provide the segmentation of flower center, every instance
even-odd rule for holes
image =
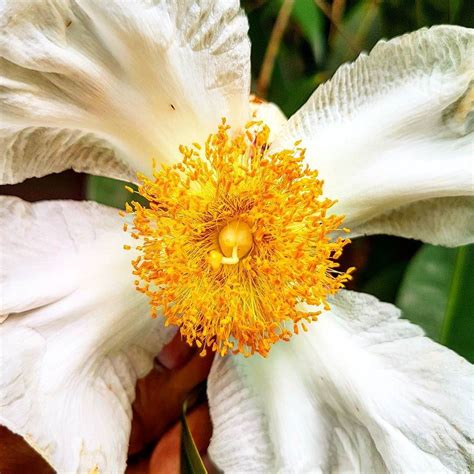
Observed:
[[[306,331],[306,324],[316,320],[320,310],[306,312],[299,309],[302,302],[328,309],[326,298],[339,290],[350,277],[351,269],[341,272],[336,261],[349,239],[331,237],[341,226],[343,217],[328,213],[334,201],[322,197],[322,181],[304,163],[305,150],[296,143],[294,149],[271,152],[268,141],[270,129],[260,122],[250,122],[242,134],[231,134],[224,120],[216,133],[211,135],[204,145],[180,146],[183,162],[154,171],[153,179],[139,174],[139,193],[149,201],[148,207],[134,201],[126,210],[134,215],[133,235],[138,241],[139,257],[133,261],[137,289],[149,297],[153,318],[162,313],[167,323],[177,325],[188,343],[199,346],[203,356],[208,348],[223,355],[228,352],[267,355],[273,343],[281,340],[286,341],[301,328]]]

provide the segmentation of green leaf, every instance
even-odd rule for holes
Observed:
[[[382,270],[377,272],[362,286],[361,290],[362,292],[371,294],[375,296],[380,300],[386,302],[394,303],[400,285],[400,281],[408,264],[404,261],[400,261],[389,265]]]
[[[190,430],[186,420],[186,416],[188,403],[186,400],[183,405],[183,410],[181,418],[181,425],[182,429],[181,440],[181,456],[180,460],[181,468],[181,474],[207,474],[207,472],[194,441]]]
[[[90,200],[116,208],[123,209],[126,202],[131,200],[131,194],[125,188],[126,185],[130,186],[130,184],[123,181],[120,181],[115,179],[91,175],[87,177],[86,188],[86,198]]]
[[[286,78],[283,73],[287,68],[285,58],[286,54],[280,54],[277,59],[269,94],[269,100],[278,104],[288,118],[299,109],[308,99],[317,86],[317,79],[314,77],[307,77],[301,76],[296,79]]]
[[[462,0],[448,0],[448,12],[449,20],[448,18],[449,23],[452,23],[456,21],[458,17],[460,9],[462,5]]]
[[[343,33],[339,32],[336,37],[332,50],[329,55],[326,68],[331,74],[344,62],[353,60],[359,55],[361,51],[367,51],[371,49],[383,35],[381,29],[381,3],[370,1],[362,1],[354,5],[347,13],[343,19],[341,25]]]
[[[324,16],[321,10],[316,5],[314,0],[299,0],[293,5],[292,16],[294,20],[299,26],[303,35],[310,44],[315,59],[318,63],[324,61],[326,42],[324,28]]]
[[[453,249],[428,245],[424,245],[410,262],[399,290],[396,303],[403,311],[404,317],[421,326],[430,337],[449,347],[468,359],[474,362],[474,347],[471,340],[471,336],[474,332],[474,315],[472,301],[474,301],[474,274],[472,270],[474,263],[474,245]]]
[[[126,202],[136,201],[146,206],[147,204],[147,200],[137,193],[131,194],[125,187],[127,186],[135,190],[138,188],[135,184],[110,178],[91,175],[87,177],[86,186],[86,199],[120,209],[124,209]]]
[[[474,363],[474,345],[472,342],[472,336],[474,333],[474,262],[474,245],[457,248],[455,263],[453,271],[448,300],[440,335],[440,342],[446,345],[462,355]]]
[[[474,18],[474,11],[472,7],[472,2],[464,0],[384,0],[381,4],[384,34],[391,37],[407,32],[415,30],[423,26],[428,26],[449,23],[472,27]]]

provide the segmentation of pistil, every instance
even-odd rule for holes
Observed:
[[[214,270],[218,270],[222,264],[234,265],[249,254],[253,245],[252,231],[248,224],[239,220],[233,220],[219,231],[218,240],[220,251],[214,249],[209,254],[208,262]]]

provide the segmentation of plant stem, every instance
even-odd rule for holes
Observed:
[[[257,95],[261,98],[266,98],[270,81],[272,76],[276,57],[280,46],[284,31],[285,31],[293,8],[294,0],[284,0],[283,4],[279,12],[274,26],[271,35],[265,54],[262,67],[257,82],[256,89]]]

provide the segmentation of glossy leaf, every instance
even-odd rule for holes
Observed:
[[[424,245],[410,262],[401,285],[397,298],[396,303],[402,310],[405,317],[422,327],[430,337],[446,345],[470,360],[474,361],[474,346],[471,341],[474,333],[474,312],[473,308],[474,294],[474,246],[467,246],[456,249],[452,249],[428,245]]]
[[[442,326],[440,336],[440,342],[446,345],[465,357],[474,363],[474,346],[472,337],[474,332],[474,245],[457,248],[456,257],[449,293],[448,301]]]

